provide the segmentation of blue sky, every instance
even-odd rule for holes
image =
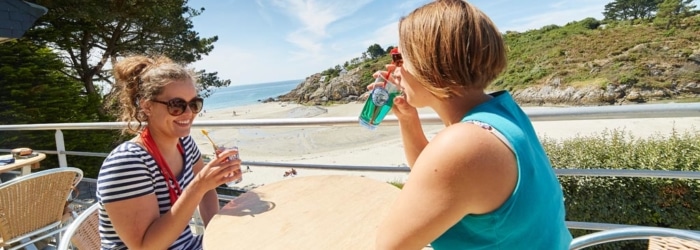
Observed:
[[[202,7],[206,9],[200,16],[193,18],[194,28],[203,37],[217,35],[219,39],[213,51],[201,61],[195,62],[192,66],[198,69],[205,69],[209,72],[218,71],[221,78],[228,79],[235,85],[302,79],[359,56],[371,45],[375,43],[385,47],[398,44],[397,21],[414,9],[430,1],[426,0],[189,0],[189,6],[196,8]],[[470,2],[489,15],[501,31],[525,31],[551,24],[563,25],[569,22],[590,17],[602,19],[603,6],[613,0],[475,0]]]

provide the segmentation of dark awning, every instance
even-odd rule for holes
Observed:
[[[47,13],[48,10],[45,7],[20,0],[4,0],[0,2],[0,43],[12,39],[20,38],[34,23],[38,18]]]

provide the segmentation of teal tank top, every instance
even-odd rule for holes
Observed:
[[[516,157],[518,172],[517,184],[511,196],[498,208],[490,213],[477,215],[467,215],[430,244],[435,250],[457,249],[487,249],[491,250],[502,249],[568,249],[572,237],[565,223],[565,211],[561,186],[552,168],[549,160],[540,142],[528,117],[516,103],[508,92],[502,91],[491,94],[494,98],[476,107],[463,117],[462,122],[475,122],[486,123],[503,135],[511,147]]]

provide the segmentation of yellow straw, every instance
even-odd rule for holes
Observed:
[[[218,148],[211,138],[209,137],[208,132],[204,129],[201,130],[201,131],[208,139],[211,143],[213,147],[215,152],[217,152],[215,151],[219,149]]]

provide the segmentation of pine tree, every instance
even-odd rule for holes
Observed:
[[[95,122],[99,120],[98,115],[93,107],[100,103],[91,103],[83,89],[82,83],[71,78],[62,73],[67,67],[51,49],[39,46],[23,39],[0,44],[0,124],[28,124],[82,122]],[[108,130],[99,131],[93,130],[64,130],[63,134],[66,141],[66,150],[73,151],[107,152],[113,147],[117,140],[116,132]],[[28,147],[40,150],[51,150],[56,148],[56,143],[54,137],[55,131],[0,131],[0,148]],[[82,168],[87,176],[95,177],[97,173],[102,158],[69,156],[69,161],[73,166]],[[52,156],[41,162],[43,167],[57,167],[57,159]]]
[[[662,26],[666,29],[670,29],[672,27],[679,27],[681,18],[688,16],[690,13],[696,6],[692,4],[693,0],[665,0],[658,5],[658,11],[654,21],[655,25]]]

